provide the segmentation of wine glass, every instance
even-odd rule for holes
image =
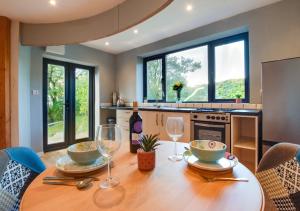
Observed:
[[[184,130],[184,122],[182,117],[168,117],[166,125],[166,130],[169,136],[173,139],[174,143],[174,155],[169,156],[168,159],[175,162],[175,161],[179,161],[182,160],[182,155],[178,154],[177,149],[177,143],[176,145],[177,140],[183,136]]]
[[[111,176],[111,170],[110,166],[112,157],[115,152],[120,148],[121,144],[121,131],[119,126],[115,124],[111,124],[107,125],[103,125],[97,126],[96,139],[95,138],[97,148],[100,153],[105,157],[107,158],[107,161],[108,175],[107,179],[100,184],[100,187],[105,189],[107,188],[111,188],[117,186],[119,183],[119,179]]]

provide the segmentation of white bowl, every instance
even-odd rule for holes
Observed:
[[[74,162],[84,165],[88,165],[94,163],[101,155],[98,150],[95,142],[93,141],[86,141],[88,142],[83,142],[75,144],[72,145],[67,148],[67,152],[69,156]]]
[[[214,162],[220,159],[225,156],[226,148],[227,148],[225,144],[221,142],[209,140],[193,140],[195,141],[190,142],[190,147],[192,154],[198,158],[200,160],[208,162]]]

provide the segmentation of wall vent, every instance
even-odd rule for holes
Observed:
[[[65,55],[65,46],[63,45],[59,45],[61,46],[47,46],[46,49],[46,53],[49,53],[61,55]]]

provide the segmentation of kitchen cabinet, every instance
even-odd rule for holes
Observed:
[[[240,162],[253,172],[255,172],[257,168],[258,160],[258,148],[259,148],[258,144],[259,136],[258,138],[259,133],[258,128],[258,118],[259,117],[255,116],[232,115],[231,118],[231,153],[238,157],[239,161]]]
[[[159,122],[159,118],[160,112],[150,111],[142,111],[140,112],[139,112],[142,118],[143,122],[143,133],[146,134],[160,134]]]
[[[117,110],[116,114],[117,120],[117,124],[120,126],[121,130],[122,137],[122,141],[129,141],[129,120],[132,114],[132,111],[130,110]]]
[[[159,134],[159,138],[162,140],[171,140],[171,139],[168,135],[166,129],[166,125],[168,117],[183,117],[184,125],[184,132],[183,137],[179,139],[179,141],[184,142],[189,142],[190,140],[190,113],[174,112],[168,112],[148,111],[141,111],[140,113],[142,117],[143,121],[143,133],[146,134]]]

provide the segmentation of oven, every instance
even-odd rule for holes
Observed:
[[[226,144],[227,146],[227,150],[229,153],[231,149],[230,138],[230,113],[222,112],[210,112],[208,113],[192,113],[191,116],[191,136],[192,140],[212,140],[222,142]]]

